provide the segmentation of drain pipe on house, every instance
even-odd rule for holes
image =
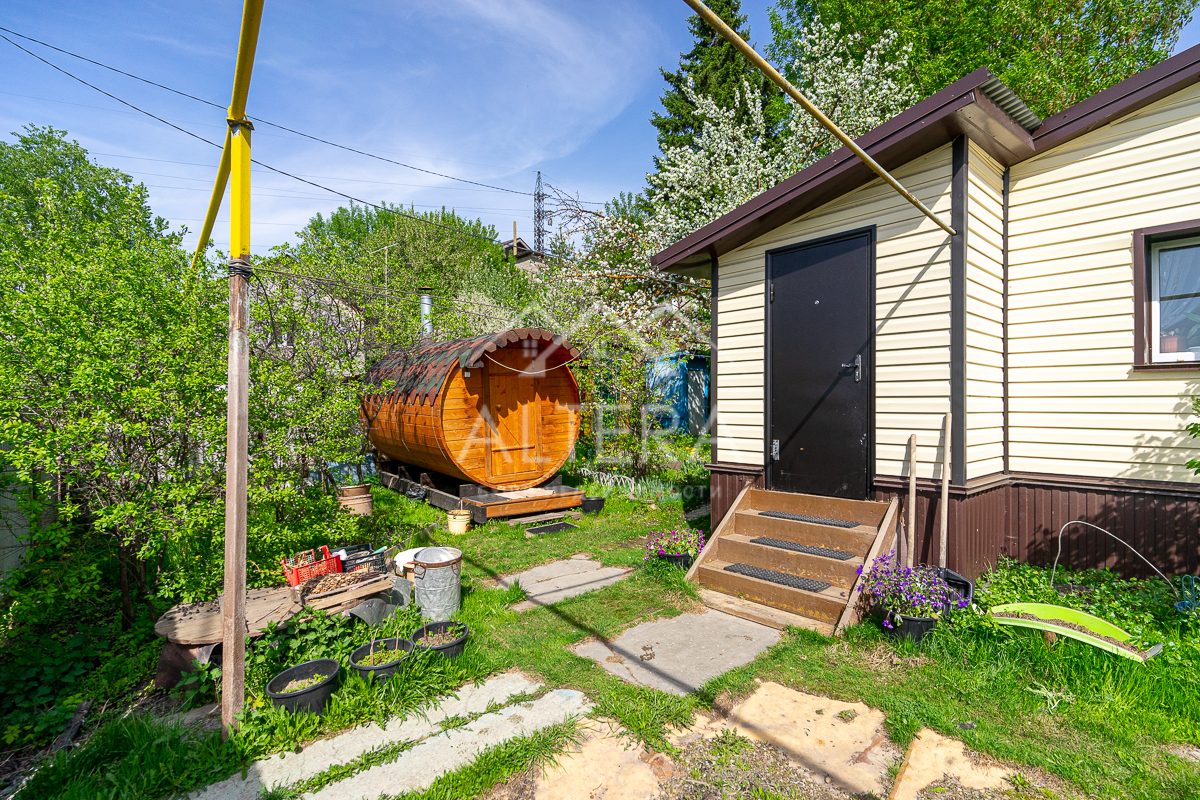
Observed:
[[[699,0],[683,0],[710,26],[745,56],[752,64],[777,85],[860,159],[863,163],[911,204],[951,236],[956,236],[956,231],[945,223],[924,204],[903,186],[823,113],[710,9]]]

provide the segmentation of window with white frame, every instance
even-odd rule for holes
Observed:
[[[1200,361],[1200,237],[1155,243],[1150,246],[1151,266],[1150,270],[1151,286],[1150,301],[1152,362],[1162,363]]]

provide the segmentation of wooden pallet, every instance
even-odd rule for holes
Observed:
[[[483,524],[492,519],[560,511],[581,507],[584,495],[582,490],[564,486],[558,477],[539,487],[511,492],[496,491],[473,484],[450,485],[448,478],[424,472],[417,476],[402,467],[381,466],[378,473],[381,485],[403,494],[415,489],[423,490],[427,501],[432,505],[443,510],[471,509],[473,524]]]

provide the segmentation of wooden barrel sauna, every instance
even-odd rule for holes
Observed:
[[[365,398],[361,413],[368,437],[380,454],[403,464],[419,467],[496,490],[511,491],[534,487],[554,476],[574,447],[579,428],[579,389],[568,365],[580,352],[549,331],[527,327],[496,334],[429,344],[413,352],[391,354],[370,368],[367,379],[381,390]]]

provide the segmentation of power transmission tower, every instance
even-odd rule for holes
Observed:
[[[541,257],[545,252],[545,225],[546,217],[544,205],[545,195],[541,174],[538,170],[534,199],[535,204],[534,215],[534,251]]]

